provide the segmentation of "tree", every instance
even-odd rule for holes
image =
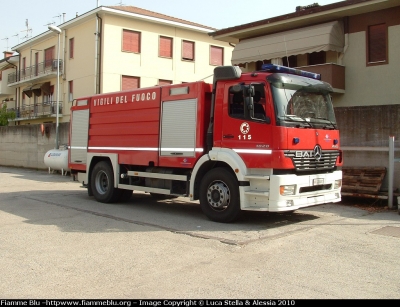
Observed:
[[[15,119],[16,115],[17,114],[13,111],[7,111],[7,105],[5,104],[4,103],[2,107],[0,110],[0,126],[7,126],[8,124],[8,120],[11,119],[11,120]]]

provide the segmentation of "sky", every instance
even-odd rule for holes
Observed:
[[[251,0],[203,0],[197,1],[189,0],[91,0],[16,0],[9,2],[9,7],[2,6],[3,13],[0,19],[0,52],[10,50],[15,46],[27,40],[27,32],[30,39],[48,30],[48,24],[53,24],[57,26],[74,18],[96,8],[98,6],[116,6],[120,5],[133,6],[193,22],[218,29],[222,29],[265,19],[295,12],[296,6],[306,6],[317,2],[320,6],[343,1],[341,0]],[[0,53],[0,59],[4,56]]]

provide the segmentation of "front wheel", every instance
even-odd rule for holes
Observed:
[[[90,185],[91,191],[96,200],[103,203],[109,203],[116,202],[120,196],[120,190],[114,187],[114,174],[111,166],[109,162],[103,161],[99,161],[94,167],[92,171],[91,176]]]
[[[200,203],[203,213],[210,219],[217,222],[229,223],[237,219],[241,211],[240,206],[239,186],[236,177],[225,168],[216,168],[209,171],[203,178],[200,185]]]

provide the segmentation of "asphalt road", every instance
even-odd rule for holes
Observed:
[[[297,211],[293,214],[282,214],[248,212],[235,224],[221,224],[210,221],[203,215],[197,202],[191,202],[183,198],[159,201],[144,193],[135,193],[130,201],[124,204],[102,204],[95,201],[72,177],[48,172],[5,167],[0,168],[0,298],[7,299],[39,298],[64,299],[156,299],[178,298],[197,299],[211,298],[234,299],[400,299],[400,216],[397,211],[371,212],[341,204],[321,205]]]

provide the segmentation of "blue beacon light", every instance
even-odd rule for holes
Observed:
[[[296,69],[284,66],[272,64],[264,64],[261,66],[261,70],[266,71],[272,72],[276,72],[292,74],[306,77],[318,80],[321,80],[321,74],[314,73],[306,71]]]

